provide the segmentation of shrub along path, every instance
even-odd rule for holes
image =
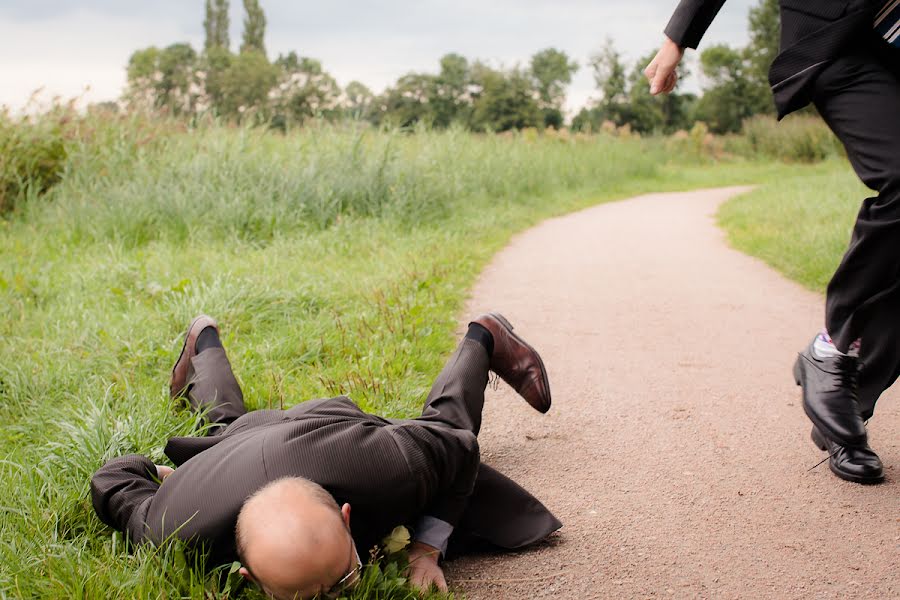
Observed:
[[[505,386],[489,394],[481,440],[483,459],[518,480],[546,503],[566,525],[549,543],[518,554],[469,557],[448,563],[449,581],[470,598],[743,597],[900,598],[900,407],[896,391],[886,394],[869,426],[871,442],[886,464],[886,483],[869,488],[841,481],[829,472],[827,463],[807,471],[825,456],[809,442],[809,426],[789,371],[795,356],[822,323],[822,298],[781,277],[759,262],[728,247],[712,216],[721,202],[743,190],[733,188],[687,193],[651,195],[605,205],[549,221],[521,235],[495,257],[474,288],[464,317],[489,309],[500,309],[543,355],[550,375],[555,405],[545,417],[533,412]]]

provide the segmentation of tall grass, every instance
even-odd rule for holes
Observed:
[[[286,407],[314,397],[348,394],[366,409],[397,418],[415,415],[452,342],[460,307],[474,275],[511,234],[547,216],[642,191],[747,182],[785,173],[783,166],[738,163],[703,169],[671,165],[664,145],[652,140],[593,138],[588,140],[479,136],[458,132],[381,132],[351,127],[322,126],[287,135],[209,125],[187,131],[172,123],[88,115],[68,142],[58,181],[43,194],[30,196],[0,222],[0,433],[0,597],[57,598],[212,598],[257,596],[224,573],[194,566],[177,545],[126,553],[122,539],[94,517],[88,499],[89,476],[107,457],[137,451],[161,463],[167,437],[200,431],[199,418],[168,400],[166,382],[189,318],[204,311],[220,319],[225,344],[250,408]],[[410,595],[396,578],[374,574],[358,597],[404,598]]]

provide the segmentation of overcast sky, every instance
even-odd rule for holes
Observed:
[[[436,72],[439,57],[451,51],[506,67],[526,63],[533,53],[548,46],[563,50],[583,65],[608,36],[630,62],[656,48],[677,0],[318,0],[260,0],[268,19],[266,42],[270,59],[292,50],[319,59],[342,86],[356,78],[378,92],[409,71]],[[125,66],[133,50],[185,41],[200,49],[203,44],[204,0],[0,0],[0,104],[19,109],[35,89],[68,97],[83,95],[90,101],[117,99],[125,83]],[[747,12],[757,0],[729,0],[704,39],[704,45],[721,42],[742,45],[747,41]],[[582,67],[569,91],[569,108],[582,105],[594,93],[590,70]],[[243,2],[231,0],[231,37],[233,49],[239,47],[243,16]]]

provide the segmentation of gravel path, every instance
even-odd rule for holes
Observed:
[[[547,222],[515,238],[493,261],[474,288],[465,315],[498,308],[542,354],[549,370],[554,405],[545,417],[532,411],[505,386],[489,394],[481,440],[483,458],[535,493],[563,522],[565,527],[548,542],[518,554],[471,556],[447,563],[448,580],[469,598],[900,598],[900,388],[882,398],[870,427],[870,442],[885,462],[887,479],[883,485],[867,487],[840,481],[823,465],[807,471],[825,456],[809,440],[809,426],[790,372],[793,359],[823,322],[823,298],[783,278],[760,262],[729,248],[713,217],[720,202],[744,190],[731,188],[684,193],[650,195],[604,205]]]

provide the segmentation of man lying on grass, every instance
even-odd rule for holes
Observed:
[[[158,466],[143,456],[131,455],[113,459],[96,472],[91,482],[92,503],[101,520],[125,533],[133,543],[160,543],[174,536],[204,550],[215,564],[240,560],[242,574],[275,598],[304,598],[339,595],[359,580],[364,554],[397,525],[409,525],[415,534],[409,551],[411,583],[421,588],[447,588],[438,561],[451,543],[461,548],[478,541],[513,550],[542,539],[562,525],[536,498],[502,474],[480,463],[477,441],[489,369],[506,381],[536,410],[546,413],[552,401],[546,371],[539,354],[512,331],[512,326],[499,314],[487,314],[476,319],[434,384],[419,419],[393,421],[365,413],[346,397],[308,401],[287,410],[247,411],[213,319],[202,315],[191,322],[169,386],[173,397],[186,396],[195,409],[205,410],[211,426],[206,437],[170,439],[164,451],[178,468]]]

